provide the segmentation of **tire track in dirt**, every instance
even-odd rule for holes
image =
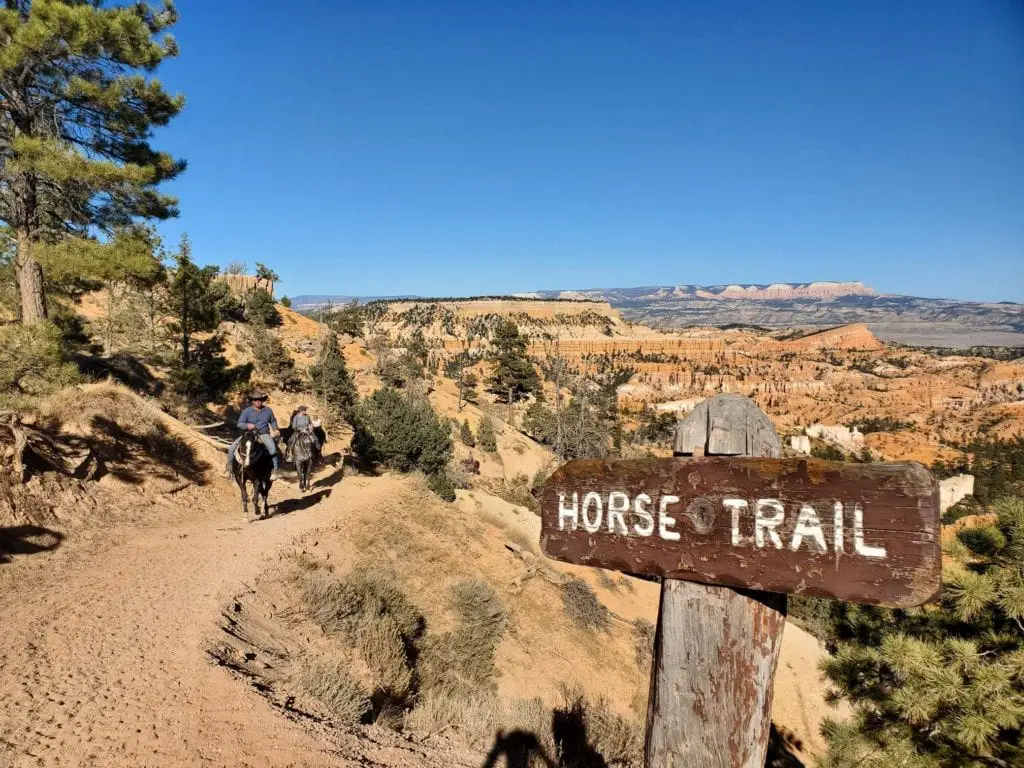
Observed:
[[[169,766],[198,765],[250,767],[348,765],[324,740],[273,712],[262,698],[208,661],[205,650],[223,602],[257,575],[263,562],[300,533],[341,520],[351,505],[373,503],[393,490],[394,480],[353,478],[335,486],[329,496],[313,506],[251,524],[243,523],[234,486],[218,485],[220,506],[135,531],[100,551],[33,555],[30,573],[18,561],[0,569],[0,766]]]

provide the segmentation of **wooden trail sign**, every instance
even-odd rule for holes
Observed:
[[[560,468],[547,483],[542,500],[542,546],[547,556],[567,562],[641,574],[780,593],[803,594],[898,607],[916,606],[936,596],[940,579],[938,482],[921,464],[852,464],[800,458],[786,459],[709,457],[690,461],[676,458],[609,461],[573,461]]]
[[[543,496],[541,545],[549,557],[575,563],[664,576],[652,667],[645,750],[646,768],[763,768],[769,738],[773,680],[780,653],[788,591],[891,605],[915,605],[938,592],[940,563],[937,483],[919,464],[855,465],[806,459],[780,460],[782,444],[770,420],[750,399],[722,394],[700,403],[678,426],[674,453],[683,459],[569,462],[547,481]]]

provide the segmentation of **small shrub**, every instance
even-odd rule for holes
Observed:
[[[578,688],[562,685],[562,704],[553,714],[552,720],[555,744],[562,765],[571,766],[595,765],[595,750],[602,765],[639,767],[643,765],[643,748],[642,729],[638,723],[618,715],[612,711],[606,699],[589,700]]]
[[[347,662],[339,659],[307,659],[300,660],[292,679],[299,689],[322,703],[329,711],[339,725],[346,727],[353,727],[361,723],[371,712],[371,703],[368,693],[349,672]]]
[[[648,667],[652,659],[655,636],[655,626],[646,620],[637,618],[633,621],[631,633],[633,639],[636,661],[641,670]]]
[[[476,445],[476,441],[470,425],[468,419],[463,421],[459,434],[460,440],[463,444],[469,447],[473,447]]]
[[[412,684],[412,670],[409,664],[405,640],[396,620],[391,616],[386,614],[364,622],[358,628],[356,634],[357,645],[361,657],[373,674],[375,684],[393,700],[403,700],[409,695]]]
[[[443,500],[449,502],[454,502],[457,497],[455,492],[456,488],[448,471],[448,467],[443,471],[427,476],[427,485],[435,494]]]
[[[480,448],[486,452],[493,453],[497,451],[496,431],[490,417],[485,416],[481,421],[478,427],[476,440]]]
[[[957,538],[968,547],[971,552],[986,556],[991,556],[1005,548],[1007,543],[1005,535],[996,527],[991,525],[981,527],[960,529],[957,534]]]
[[[246,341],[253,356],[256,369],[259,373],[273,381],[283,389],[295,389],[300,383],[295,367],[295,362],[279,338],[268,330],[266,326],[260,323],[249,323],[246,332]]]
[[[845,453],[837,446],[829,442],[816,440],[812,442],[810,454],[811,457],[827,460],[838,461],[845,461]]]
[[[610,620],[607,608],[601,603],[588,583],[578,578],[571,578],[562,585],[562,596],[565,612],[578,626],[587,631],[604,631],[608,627]]]
[[[42,324],[34,326],[13,324],[0,327],[0,400],[7,394],[16,394],[36,396],[48,394],[75,382],[78,378],[76,368],[64,361],[60,329],[51,324]]]
[[[471,475],[464,465],[458,461],[450,461],[446,469],[446,473],[451,484],[454,489],[469,489],[471,486]]]
[[[453,588],[451,604],[458,618],[458,624],[455,630],[430,638],[425,645],[421,666],[422,681],[425,687],[449,691],[456,695],[493,688],[496,648],[506,630],[506,611],[500,596],[486,581],[474,579],[461,582]]]
[[[597,575],[598,581],[602,588],[615,593],[618,590],[619,586],[610,576],[607,572],[601,569],[597,569]]]

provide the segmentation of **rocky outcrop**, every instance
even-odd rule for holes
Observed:
[[[961,474],[945,479],[939,482],[940,500],[940,511],[944,512],[967,496],[973,495],[975,479],[973,475],[965,474]]]

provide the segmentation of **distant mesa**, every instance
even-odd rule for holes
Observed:
[[[776,283],[768,285],[746,284],[732,284],[724,286],[693,286],[683,285],[677,286],[672,290],[671,295],[681,298],[691,297],[707,299],[723,299],[781,301],[803,298],[826,299],[844,296],[877,296],[878,292],[859,281],[831,282],[825,281],[798,284]]]

